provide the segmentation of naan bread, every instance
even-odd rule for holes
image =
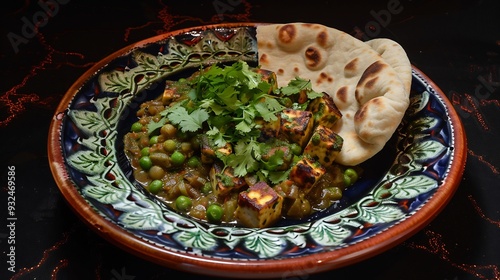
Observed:
[[[378,52],[381,57],[394,69],[403,83],[407,91],[410,91],[411,87],[412,75],[411,68],[411,64],[403,48],[398,43],[386,38],[375,38],[377,39],[372,39],[366,42],[371,48]]]
[[[314,91],[330,93],[343,116],[335,125],[334,131],[344,138],[343,148],[336,159],[338,163],[351,166],[356,165],[370,158],[381,150],[394,133],[400,123],[409,104],[409,82],[403,82],[401,78],[408,80],[408,72],[411,81],[411,66],[407,63],[398,63],[397,59],[408,60],[404,53],[390,51],[385,42],[372,42],[374,48],[344,32],[318,24],[295,23],[291,24],[276,24],[257,26],[257,35],[259,62],[262,68],[277,72],[279,86],[286,86],[288,82],[298,76],[312,81]],[[381,54],[394,59],[393,66],[384,59]],[[398,67],[399,75],[393,67]]]

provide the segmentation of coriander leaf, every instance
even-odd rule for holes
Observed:
[[[273,185],[274,184],[278,184],[283,181],[289,178],[289,176],[291,169],[286,170],[288,171],[272,171],[268,173],[267,177]]]
[[[264,119],[264,121],[268,122],[272,120],[276,120],[277,118],[274,112],[271,112],[264,103],[259,103],[254,105],[255,109],[259,112],[260,116]]]
[[[223,113],[224,112],[224,108],[220,105],[215,102],[215,100],[211,99],[205,99],[201,101],[199,107],[205,109],[211,109],[212,113],[213,111],[215,115],[219,115]]]
[[[215,116],[210,116],[208,120],[209,125],[213,127],[215,127],[219,129],[223,129],[229,127],[233,119],[230,115],[217,115]]]
[[[167,120],[166,118],[162,118],[157,122],[152,121],[148,123],[147,127],[147,131],[148,135],[152,134],[154,131],[160,128],[165,124],[166,124]]]
[[[229,109],[232,111],[234,111],[240,107],[241,103],[238,99],[238,97],[236,89],[232,86],[228,86],[221,92],[218,95],[219,100]]]
[[[266,106],[270,109],[269,110],[276,112],[279,112],[285,109],[285,107],[279,103],[279,101],[273,98],[266,97],[265,102]]]
[[[308,99],[312,100],[323,96],[323,94],[312,90],[310,91],[308,91],[307,94]]]
[[[277,120],[277,118],[276,114],[282,111],[285,107],[280,104],[276,99],[268,97],[264,97],[262,101],[254,105],[255,109],[256,109],[264,120],[268,122],[271,121]]]
[[[251,131],[252,127],[243,120],[244,121],[239,122],[235,127],[237,130],[243,133],[247,133]]]
[[[271,171],[274,171],[284,163],[284,159],[285,155],[283,150],[278,150],[266,161],[262,161],[262,162],[264,169]]]
[[[296,79],[290,81],[288,85],[296,87],[300,89],[310,89],[312,88],[312,84],[311,84],[310,80],[308,80],[298,77],[294,78]]]
[[[297,86],[287,85],[289,86],[285,86],[279,89],[279,92],[283,95],[287,96],[291,95],[296,94],[299,92],[300,92],[300,88],[296,87]]]
[[[259,84],[261,81],[261,75],[249,69],[249,65],[246,63],[241,63],[242,67],[241,73],[248,79],[248,88],[251,89],[256,88]]]
[[[178,125],[181,130],[185,132],[189,131],[194,132],[201,128],[203,123],[210,117],[207,112],[201,109],[197,109],[189,114],[187,110],[183,107],[178,107],[170,111],[167,117],[171,122]]]
[[[187,100],[183,100],[183,101],[173,103],[171,106],[166,108],[162,111],[160,113],[161,116],[165,117],[172,111],[177,109],[177,108],[185,106],[185,105],[187,102]]]
[[[239,140],[236,145],[234,149],[235,153],[228,156],[225,161],[227,166],[233,167],[234,171],[234,175],[239,177],[244,176],[248,173],[248,170],[254,170],[258,164],[257,160],[261,157],[258,143],[254,140],[250,139],[248,142],[244,140]]]
[[[210,139],[213,141],[214,145],[218,147],[222,147],[226,145],[227,143],[227,142],[224,138],[224,134],[219,131],[216,127],[214,127],[206,132],[206,135],[210,136]]]
[[[299,77],[295,77],[295,79],[290,81],[287,86],[282,87],[280,90],[281,93],[286,96],[296,94],[303,90],[312,90],[312,85],[310,81]]]

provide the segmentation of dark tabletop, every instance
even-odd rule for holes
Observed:
[[[1,10],[0,141],[0,279],[166,279],[171,276],[180,279],[205,279],[197,274],[182,273],[154,264],[130,254],[104,240],[77,218],[61,195],[50,171],[47,153],[47,138],[50,121],[61,98],[76,79],[94,64],[111,53],[133,43],[165,32],[187,27],[222,22],[314,22],[337,28],[362,39],[385,37],[398,41],[405,49],[412,63],[430,77],[448,97],[463,122],[468,139],[467,162],[461,183],[449,204],[429,225],[399,245],[377,256],[353,265],[320,274],[301,274],[300,279],[500,279],[500,112],[500,0],[452,1],[408,0],[358,1],[275,1],[214,0],[206,1],[137,1],[27,0],[3,2]],[[9,196],[15,196],[16,228],[9,227],[7,213]],[[10,243],[15,240],[15,270],[9,271]],[[15,194],[9,193],[9,168],[15,169]],[[39,21],[38,29],[33,29],[33,23]]]

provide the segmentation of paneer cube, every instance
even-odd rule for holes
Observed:
[[[329,128],[322,125],[318,125],[315,130],[304,150],[303,154],[318,161],[325,167],[330,167],[341,150],[343,143],[343,138],[334,132]]]
[[[268,227],[275,223],[281,216],[281,212],[283,204],[283,198],[279,195],[265,182],[258,182],[247,190],[240,193],[238,199],[238,206],[235,213],[237,221],[248,227],[261,228]]]
[[[325,174],[326,170],[321,164],[313,159],[307,157],[303,157],[292,167],[290,173],[289,178],[306,194],[310,191],[323,175]]]
[[[334,102],[333,98],[327,93],[323,92],[323,96],[315,99],[311,101],[311,102],[308,106],[309,111],[313,112],[315,126],[318,125],[322,125],[329,128],[333,128],[334,124],[341,118],[342,118],[342,114],[337,107]]]
[[[281,121],[281,117],[278,113],[276,120],[268,122],[259,117],[260,118],[255,118],[255,122],[259,127],[261,131],[261,136],[259,140],[263,142],[269,139],[276,138],[278,135],[280,131]]]
[[[306,111],[290,109],[285,109],[281,114],[281,124],[280,133],[289,139],[289,140],[298,144],[303,148],[308,141],[313,131],[314,124],[313,119],[312,113],[310,111]]]
[[[163,93],[162,98],[162,102],[167,105],[171,103],[173,101],[180,97],[180,94],[174,89],[170,88],[166,88]]]
[[[201,162],[205,164],[213,163],[214,161],[217,157],[217,153],[220,153],[224,155],[230,155],[232,152],[232,147],[230,143],[226,143],[226,145],[222,147],[217,147],[212,143],[211,143],[206,135],[199,135],[200,138]]]
[[[221,197],[219,196],[224,196],[228,194],[233,190],[239,190],[247,186],[247,183],[243,177],[236,177],[233,173],[233,169],[230,167],[223,168],[222,164],[218,163],[215,163],[210,170],[209,175],[210,175],[210,179],[212,186],[212,190],[216,196]]]

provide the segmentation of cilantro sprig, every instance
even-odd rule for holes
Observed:
[[[312,89],[312,84],[310,80],[307,80],[299,77],[295,77],[295,79],[290,81],[287,86],[282,87],[277,89],[277,93],[287,96],[293,95],[303,91],[307,94],[308,99],[314,99],[322,96],[322,94],[317,92]]]
[[[149,127],[149,131],[156,129],[168,121],[176,125],[182,132],[196,132],[203,129],[211,142],[217,147],[222,147],[229,143],[234,147],[234,152],[230,155],[217,153],[217,155],[225,165],[233,168],[235,176],[244,176],[249,173],[258,171],[262,166],[281,164],[278,157],[273,158],[271,162],[265,162],[261,160],[262,149],[258,139],[261,134],[261,126],[254,120],[261,119],[267,122],[278,120],[278,114],[286,108],[279,101],[280,96],[289,96],[303,91],[307,92],[307,98],[312,99],[322,95],[313,91],[310,81],[299,78],[291,81],[289,85],[274,92],[270,83],[262,79],[261,74],[250,69],[249,65],[243,61],[238,61],[228,66],[213,65],[205,69],[201,69],[199,74],[191,82],[191,90],[185,99],[179,101],[166,108],[161,114],[163,118]],[[263,176],[271,181],[276,182],[285,178],[286,172],[264,170],[258,172],[257,176]]]

